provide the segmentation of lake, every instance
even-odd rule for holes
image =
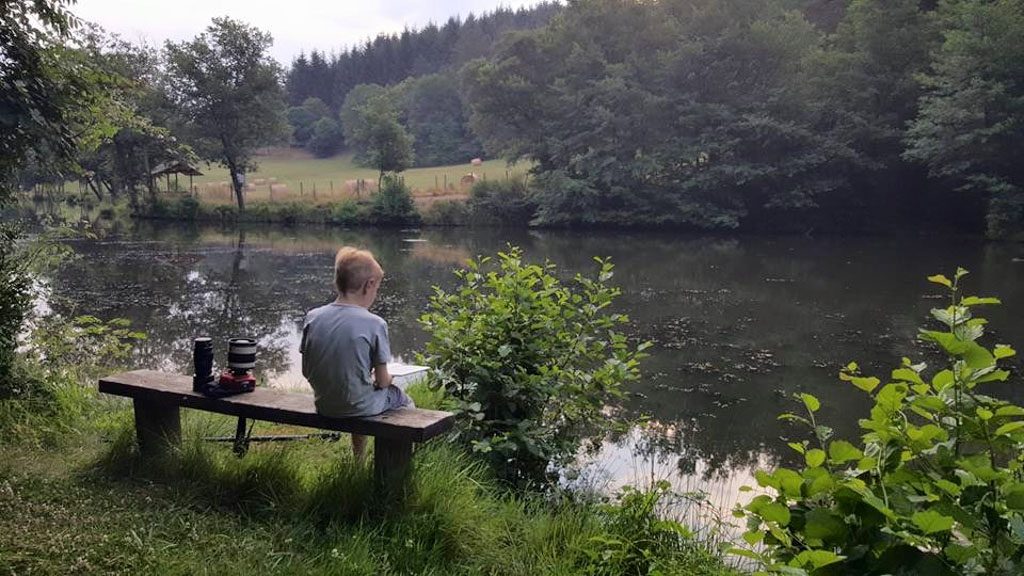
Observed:
[[[866,395],[835,377],[841,366],[856,360],[864,371],[884,378],[902,357],[936,359],[915,337],[932,307],[945,305],[940,288],[924,279],[933,272],[950,274],[958,265],[971,270],[967,285],[970,293],[1001,296],[1004,305],[989,309],[989,343],[1024,344],[1024,245],[999,244],[961,237],[822,238],[812,237],[710,237],[616,231],[531,231],[494,229],[350,230],[314,227],[233,229],[143,224],[100,239],[72,243],[78,255],[50,279],[50,306],[62,313],[127,318],[150,337],[138,347],[136,365],[190,372],[191,338],[205,334],[220,342],[237,335],[260,339],[259,373],[275,386],[304,389],[298,345],[304,311],[332,300],[333,253],[344,243],[365,247],[377,254],[386,274],[374,311],[389,321],[393,352],[403,360],[412,363],[426,340],[417,322],[435,286],[450,289],[456,284],[452,271],[473,255],[492,254],[512,244],[522,247],[528,260],[554,262],[563,278],[596,270],[592,256],[610,256],[617,268],[613,281],[623,292],[615,307],[631,317],[630,335],[655,343],[643,365],[644,379],[630,388],[627,411],[650,422],[626,437],[609,443],[580,481],[607,487],[665,477],[682,489],[707,491],[716,502],[728,507],[755,467],[792,461],[794,455],[780,438],[799,439],[804,432],[777,421],[777,414],[796,408],[791,394],[806,390],[822,399],[820,418],[846,437],[857,434],[856,419],[867,411]],[[1024,401],[1019,384],[992,385],[991,394]]]

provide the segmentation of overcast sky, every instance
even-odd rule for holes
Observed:
[[[515,8],[537,4],[537,0],[245,0],[78,0],[71,10],[82,19],[98,24],[130,41],[142,41],[159,47],[166,39],[181,40],[190,39],[203,31],[213,17],[228,15],[271,33],[274,39],[272,55],[285,66],[301,51],[316,49],[328,52],[350,46],[382,33],[400,32],[404,27],[419,28],[432,21],[441,24],[453,15],[465,16],[471,12],[476,14],[491,11],[500,6]]]

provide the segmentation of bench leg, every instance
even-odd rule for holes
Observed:
[[[249,444],[248,440],[246,437],[246,418],[239,417],[237,422],[235,435],[233,445],[233,450],[236,455],[240,457],[244,456],[248,450]]]
[[[156,455],[166,452],[169,447],[177,446],[180,442],[181,435],[180,420],[180,411],[178,406],[159,403],[149,402],[137,398],[133,400],[136,432],[141,452],[146,455]]]
[[[407,440],[399,440],[376,437],[374,441],[374,478],[378,487],[384,489],[401,488],[408,477],[410,469],[412,454],[412,442]]]

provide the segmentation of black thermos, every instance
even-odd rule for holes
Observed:
[[[213,356],[214,356],[212,339],[208,337],[200,337],[194,339],[194,348],[193,355],[194,367],[193,390],[197,392],[201,391],[210,383],[213,378]]]

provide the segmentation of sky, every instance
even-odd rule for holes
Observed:
[[[161,46],[165,40],[180,41],[190,39],[202,32],[214,16],[229,16],[271,33],[275,40],[270,54],[285,66],[302,51],[339,51],[382,33],[400,32],[405,27],[420,28],[432,21],[439,24],[456,15],[464,17],[470,13],[478,14],[491,11],[498,7],[516,8],[537,4],[537,0],[239,0],[79,0],[71,9],[80,18],[97,24],[129,41]]]

